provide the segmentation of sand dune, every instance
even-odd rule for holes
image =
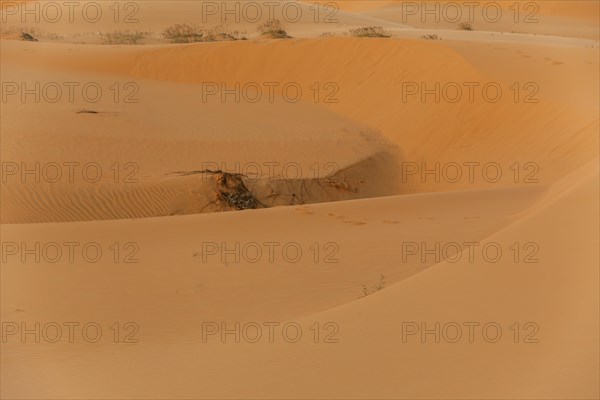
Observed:
[[[565,1],[559,0],[534,2],[505,0],[490,2],[476,2],[443,0],[430,2],[396,1],[380,1],[366,2],[342,1],[336,3],[343,9],[349,8],[360,11],[362,15],[388,22],[400,23],[422,30],[456,30],[461,22],[469,22],[475,31],[486,31],[508,33],[522,33],[538,35],[548,35],[566,37],[577,37],[598,40],[600,33],[597,23],[600,7],[598,2],[586,0]]]
[[[107,33],[126,31],[144,33],[143,43],[163,42],[162,35],[166,28],[178,24],[195,25],[210,28],[218,27],[224,31],[237,31],[249,38],[259,36],[258,25],[272,19],[283,21],[286,28],[293,37],[314,36],[324,32],[339,30],[347,30],[353,27],[376,24],[382,24],[388,27],[402,28],[406,25],[377,19],[364,15],[358,15],[330,5],[317,6],[317,2],[306,2],[287,0],[275,2],[264,0],[248,2],[227,2],[174,0],[169,2],[141,1],[133,3],[121,0],[111,3],[94,2],[89,0],[79,3],[71,9],[64,3],[56,3],[56,9],[38,2],[40,12],[48,6],[47,17],[36,22],[34,17],[23,14],[17,6],[21,1],[5,6],[3,30],[5,36],[12,38],[22,30],[28,30],[44,41],[97,44],[105,42]],[[71,18],[53,18],[58,12],[73,16]],[[28,9],[34,9],[31,3]]]
[[[58,82],[93,82],[103,94],[96,103],[86,102],[83,93],[73,95],[74,101],[70,101],[66,86],[58,85],[63,96],[52,94],[59,102],[23,102],[20,94],[11,95],[5,105],[8,117],[4,120],[2,157],[11,169],[6,172],[3,194],[8,199],[2,209],[2,221],[7,223],[30,222],[49,222],[177,215],[231,209],[217,199],[215,176],[208,174],[186,175],[192,171],[222,170],[245,175],[247,188],[265,206],[288,205],[389,195],[404,192],[396,171],[401,160],[401,149],[388,142],[375,130],[343,118],[307,102],[296,103],[266,98],[249,106],[230,97],[224,104],[218,95],[204,98],[202,89],[175,84],[158,84],[147,81],[140,82],[131,103],[114,101],[113,80],[92,75],[57,74],[9,67],[3,73],[10,82],[24,82],[32,88],[38,81],[43,86]],[[39,201],[45,193],[52,193],[47,202]],[[335,155],[327,150],[335,145]],[[122,92],[129,94],[124,82]],[[39,119],[49,122],[40,126]],[[166,97],[174,99],[165,104]]]
[[[302,182],[290,189],[285,184],[265,182],[257,187],[263,202],[274,190],[283,197],[271,205],[370,197],[399,193],[440,191],[551,183],[598,155],[598,94],[584,89],[591,82],[598,82],[592,48],[566,47],[548,58],[540,46],[506,44],[501,49],[473,43],[441,45],[426,42],[347,39],[339,38],[313,41],[226,43],[153,48],[137,47],[128,52],[118,48],[91,49],[54,44],[33,50],[19,62],[38,63],[43,57],[48,68],[76,71],[91,70],[94,74],[80,75],[81,82],[96,82],[107,91],[113,81],[134,82],[139,91],[135,96],[145,107],[134,104],[109,104],[113,96],[105,96],[106,104],[96,108],[107,116],[76,115],[86,105],[67,102],[60,131],[51,140],[62,149],[61,136],[75,147],[82,160],[93,158],[105,165],[132,162],[149,178],[137,186],[126,185],[124,189],[130,200],[116,210],[82,207],[93,211],[53,216],[48,209],[36,215],[36,208],[29,205],[39,190],[18,181],[11,197],[22,210],[13,212],[4,207],[3,222],[40,222],[186,214],[215,209],[207,206],[215,197],[211,188],[201,201],[187,179],[173,179],[168,172],[202,170],[201,165],[223,163],[227,165],[276,162],[283,167],[291,160],[299,166],[300,178],[327,179],[326,165],[332,165],[332,172],[345,171],[344,177],[337,176],[332,190],[316,189],[299,200]],[[463,85],[471,81],[499,87],[503,94],[497,102],[482,100],[483,92],[473,92],[473,102],[465,88],[456,104],[431,98],[423,107],[421,82],[431,82],[433,75],[441,85]],[[96,134],[97,139],[125,141],[122,146],[115,146],[121,154],[115,158],[113,146],[106,157],[87,147],[88,137],[79,133],[82,122],[95,131],[113,123],[112,132],[128,131],[128,136]],[[269,82],[283,82],[299,86],[302,102],[290,103],[278,89],[270,102],[263,86]],[[231,89],[260,87],[261,102],[249,105],[245,97],[217,94],[208,96],[206,86]],[[248,144],[254,151],[232,152],[232,141],[271,141],[270,137],[284,140],[276,157],[267,148]],[[59,104],[43,105],[29,111],[19,104],[20,112],[10,112],[6,126],[22,126],[28,112],[56,114]],[[66,76],[36,73],[22,74],[22,64],[7,69],[7,75],[33,80],[66,82]],[[69,160],[51,150],[52,146],[37,144],[45,153],[29,152],[33,158]],[[3,52],[9,55],[33,44],[6,41]],[[327,108],[357,122],[355,127],[342,119],[327,128],[328,121],[337,120],[322,109]],[[26,130],[30,135],[39,130],[31,145],[45,137],[47,126],[34,125]],[[164,130],[170,130],[168,142],[172,157],[147,149],[165,147]],[[510,55],[514,68],[498,68],[497,61]],[[311,55],[299,63],[291,55],[298,50]],[[161,192],[161,204],[149,204],[150,194]],[[324,88],[334,85],[323,92],[332,95],[331,102],[310,87]],[[568,83],[558,78],[564,73],[579,71]],[[424,71],[420,65],[424,62],[445,67]],[[266,123],[257,123],[256,114],[262,107]],[[322,135],[327,141],[306,140],[306,135]],[[395,65],[402,65],[390,81],[388,71]],[[336,157],[332,159],[328,143],[336,143]],[[586,68],[566,61],[566,57],[586,63]],[[129,109],[117,115],[109,114],[118,106]],[[226,115],[240,115],[234,126]],[[294,142],[283,143],[300,137],[304,151]],[[7,105],[21,101],[18,92]],[[7,137],[4,154],[12,152]],[[377,165],[368,174],[363,165]],[[350,138],[345,132],[355,130],[356,139]],[[365,104],[363,98],[376,98],[372,104]],[[364,139],[364,131],[372,131],[372,138]],[[8,132],[19,144],[23,138]],[[230,62],[224,65],[218,61],[227,56]],[[167,106],[162,102],[168,92],[170,101]],[[474,58],[483,52],[486,62]],[[215,134],[224,144],[213,143]],[[133,126],[127,120],[144,121]],[[214,146],[206,146],[207,134]],[[69,188],[57,189],[69,196]],[[370,128],[362,127],[357,121],[366,122]],[[267,56],[275,60],[264,66]],[[525,72],[535,68],[535,77]],[[377,59],[375,54],[385,54],[385,58]],[[192,136],[198,145],[190,146]],[[438,169],[438,175],[426,173]],[[336,129],[340,138],[331,135]],[[84,193],[100,186],[95,184]],[[150,83],[158,80],[169,84]],[[369,85],[360,84],[369,78]]]
[[[149,395],[189,397],[256,396],[265,394],[261,381],[273,388],[266,397],[286,397],[300,370],[307,385],[294,391],[301,396],[394,397],[406,398],[454,395],[464,397],[526,397],[545,396],[591,398],[598,366],[593,359],[597,346],[597,305],[593,301],[597,287],[597,253],[588,250],[597,240],[597,204],[591,201],[598,192],[597,162],[589,167],[597,171],[563,183],[571,189],[552,194],[543,207],[534,206],[543,193],[529,190],[414,195],[251,212],[189,216],[176,220],[158,219],[57,224],[3,226],[2,236],[12,243],[27,239],[65,241],[77,234],[82,241],[105,243],[136,237],[143,263],[116,265],[109,260],[82,271],[78,265],[34,263],[6,266],[2,271],[3,312],[13,318],[17,308],[26,310],[21,318],[27,321],[95,320],[103,322],[134,319],[145,328],[141,345],[118,348],[107,343],[90,350],[89,345],[33,348],[17,344],[4,346],[3,358],[18,353],[20,361],[4,371],[6,393],[19,393],[25,397],[41,392],[72,397],[83,396],[101,375],[115,379],[115,386],[94,388],[96,394],[103,397]],[[305,260],[297,264],[259,262],[223,265],[217,257],[204,264],[196,254],[202,241],[273,240],[284,225],[297,228],[290,239],[299,243],[326,240],[334,233],[339,249],[339,264],[318,264]],[[247,344],[198,343],[202,321],[273,321],[299,321],[305,329],[316,321],[333,321],[340,327],[339,343],[329,345],[276,343]],[[511,258],[492,265],[463,261],[428,266],[417,260],[403,264],[399,245],[407,240],[491,241],[497,243],[534,240],[540,245],[539,264],[515,264]],[[498,321],[505,330],[505,341],[495,344],[401,343],[403,321]],[[535,321],[539,326],[540,345],[514,344],[508,326],[515,322]],[[380,272],[400,284],[358,301],[361,282],[373,281]],[[31,364],[40,350],[47,354],[85,351],[86,359],[57,364],[51,356]],[[169,386],[182,370],[193,370],[207,380],[187,380],[177,387]],[[60,391],[34,371],[59,370]],[[18,377],[33,371],[37,376],[25,390],[18,383]],[[61,290],[70,294],[68,299],[35,296],[41,290],[51,293]],[[339,387],[330,384],[332,379],[354,376],[357,382]],[[33,283],[26,288],[9,285],[18,278]],[[115,367],[111,360],[124,357],[130,361]],[[161,302],[150,309],[145,306],[159,295]],[[434,387],[429,384],[432,375],[441,377]],[[288,371],[289,359],[301,368]],[[223,387],[233,377],[240,385]],[[542,223],[550,224],[543,235],[538,229]],[[94,369],[80,367],[95,359]],[[274,233],[265,232],[260,225],[272,226]],[[164,361],[160,365],[149,361],[158,356]],[[575,239],[583,230],[587,240]],[[573,365],[565,375],[564,362]],[[462,356],[472,361],[456,364]],[[406,383],[392,378],[400,373]],[[551,229],[560,220],[561,231]],[[378,363],[359,363],[374,358]],[[212,226],[210,232],[197,227]],[[507,373],[506,362],[514,366]],[[374,243],[367,238],[383,238]]]
[[[265,14],[253,21],[213,9],[215,1],[100,2],[105,18],[94,25],[85,20],[32,23],[22,19],[14,3],[2,1],[1,206],[0,314],[2,322],[0,393],[3,398],[303,398],[594,399],[599,397],[599,146],[598,1],[518,2],[521,18],[534,6],[537,23],[514,22],[514,2],[499,2],[505,18],[494,24],[476,12],[472,31],[458,29],[458,22],[422,20],[418,14],[406,16],[406,1],[361,1],[321,2],[282,1],[279,9],[301,10],[302,17],[293,23],[279,15],[292,39],[260,38],[257,25],[269,19]],[[224,32],[245,31],[248,40],[171,44],[161,33],[176,23]],[[102,44],[115,31],[142,32],[138,45]],[[392,38],[351,37],[349,30],[380,25]],[[139,23],[114,23],[115,6],[123,17],[132,9]],[[56,342],[47,338],[66,323],[77,324],[73,341],[64,327]],[[102,328],[97,342],[80,332],[87,323]],[[302,334],[292,341],[287,335],[300,327]],[[49,2],[27,2],[28,7],[45,7]],[[23,31],[39,41],[20,40]],[[442,40],[426,40],[421,36],[435,34]],[[441,1],[439,7],[466,2]]]

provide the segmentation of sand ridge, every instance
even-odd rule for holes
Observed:
[[[326,2],[279,2],[303,11],[303,19],[284,25],[293,39],[258,38],[257,23],[212,15],[202,20],[208,1],[137,1],[140,23],[128,26],[105,19],[93,26],[84,21],[34,24],[21,22],[8,1],[1,1],[3,22],[0,44],[2,85],[0,217],[1,221],[0,314],[3,324],[0,359],[1,397],[27,398],[531,398],[592,399],[600,397],[598,306],[599,142],[598,1],[518,2],[519,10],[538,6],[536,24],[515,24],[510,13],[516,2],[499,2],[506,19],[492,24],[477,13],[473,31],[459,30],[456,22],[421,22],[418,15],[404,20],[402,1],[336,1],[335,23],[314,22],[313,15],[329,16]],[[7,328],[69,322],[98,324],[103,331],[99,342],[61,337],[57,343],[9,333]],[[177,23],[248,32],[248,40],[174,44],[160,37],[165,28]],[[138,45],[103,44],[107,33],[127,28],[147,33]],[[350,28],[381,25],[391,38],[351,37]],[[248,340],[249,331],[265,324],[277,324],[274,341],[265,327],[256,343]],[[302,329],[297,343],[280,333],[291,322]],[[222,324],[251,328],[223,337],[218,330]],[[103,90],[95,102],[80,90],[85,84]],[[486,85],[503,91],[493,102],[481,88]],[[47,87],[49,91],[24,94],[21,85]],[[20,40],[21,31],[32,32],[38,42]],[[65,86],[78,83],[71,99]],[[57,86],[64,90],[56,102],[52,96]],[[463,335],[450,341],[457,324]],[[101,3],[110,17],[112,2]],[[476,83],[473,100],[466,88]],[[502,335],[490,341],[495,326]],[[475,328],[473,341],[466,324]],[[441,40],[423,39],[435,33]]]

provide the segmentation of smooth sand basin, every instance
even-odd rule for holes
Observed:
[[[92,26],[84,21],[25,24],[5,0],[0,3],[11,14],[2,28],[1,221],[0,315],[2,322],[0,393],[3,398],[274,398],[348,398],[595,399],[599,397],[599,110],[598,3],[594,1],[521,2],[520,10],[537,3],[538,24],[516,24],[508,17],[495,24],[476,15],[473,31],[457,30],[457,23],[404,19],[405,3],[389,1],[338,1],[337,23],[314,22],[315,2],[280,2],[282,7],[303,9],[303,19],[285,25],[293,39],[256,38],[256,23],[227,17],[227,29],[249,31],[249,40],[170,45],[159,34],[176,22],[210,28],[222,22],[218,13],[201,19],[209,1],[139,1],[139,23],[129,27],[106,19]],[[105,33],[128,28],[150,33],[138,45],[101,45]],[[387,28],[393,38],[355,38],[348,31],[365,25]],[[49,88],[43,94],[22,94],[22,84]],[[103,90],[97,102],[79,88],[88,85]],[[93,168],[81,174],[82,165],[99,165],[103,175],[96,180]],[[23,30],[34,33],[39,42],[18,40]],[[239,191],[235,173],[243,173],[246,192]],[[79,84],[70,99],[64,85],[70,82]],[[62,165],[62,179],[53,182],[55,164]],[[498,2],[509,17],[514,2]],[[301,88],[292,98],[281,87]],[[435,33],[443,40],[425,40],[420,36]],[[56,85],[66,91],[53,102]],[[112,2],[101,5],[110,16]],[[72,181],[66,166],[75,164]],[[57,324],[63,335],[53,341]],[[265,87],[276,84],[272,98]]]

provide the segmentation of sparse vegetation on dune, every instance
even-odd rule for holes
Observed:
[[[147,32],[133,31],[116,31],[102,34],[102,43],[111,45],[114,44],[119,44],[132,45],[139,44],[140,41],[148,36]]]
[[[281,22],[278,20],[270,20],[259,25],[257,28],[262,37],[269,37],[275,39],[292,38],[289,36]]]
[[[63,37],[55,33],[44,31],[40,31],[39,29],[28,27],[22,27],[18,28],[14,27],[8,27],[0,30],[0,35],[2,39],[13,40],[19,40],[33,42],[38,42],[59,40],[63,39]]]
[[[216,185],[216,198],[211,204],[217,205],[221,208],[240,210],[266,208],[267,206],[257,199],[247,187],[244,182],[245,174],[229,173],[219,170],[212,170],[206,169],[200,171],[178,172],[174,173],[180,176],[186,176],[198,174],[204,174],[214,176]]]
[[[385,30],[379,26],[366,26],[368,27],[363,27],[352,29],[350,31],[351,36],[358,37],[384,38],[389,38],[392,36],[391,33]]]
[[[195,25],[178,24],[167,27],[163,33],[163,37],[169,40],[174,43],[184,43],[199,42],[203,41],[203,30],[199,27]]]
[[[208,29],[202,28],[196,25],[180,24],[176,24],[166,28],[162,36],[173,43],[189,43],[206,42],[227,41],[246,40],[245,32],[233,31],[229,31],[224,25],[219,25]]]
[[[469,31],[473,31],[474,29],[472,24],[468,22],[461,22],[458,27],[460,30]]]
[[[441,38],[436,34],[426,34],[421,36],[422,39],[431,40],[441,40]]]
[[[21,34],[20,36],[22,40],[27,41],[39,41],[34,36],[26,32],[21,32]]]
[[[226,173],[226,172],[219,171],[216,172],[217,194],[218,201],[225,206],[238,210],[265,208],[265,205],[260,202],[246,187],[242,179],[243,175]]]
[[[326,38],[335,37],[336,35],[332,32],[324,32],[318,35],[319,38]]]

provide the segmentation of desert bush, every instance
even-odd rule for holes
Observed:
[[[187,43],[204,42],[225,41],[246,40],[245,34],[238,31],[228,31],[225,26],[221,25],[208,29],[204,29],[196,25],[178,24],[167,27],[163,33],[163,37],[170,40],[173,43]]]
[[[225,25],[219,25],[212,28],[205,30],[204,33],[205,41],[228,41],[243,40],[247,40],[245,32],[235,31],[229,31]]]
[[[317,37],[322,38],[327,38],[336,37],[336,34],[332,32],[323,32]]]
[[[287,33],[282,23],[278,20],[270,20],[258,25],[257,29],[261,35],[264,36],[276,39],[283,38],[292,38]]]
[[[20,36],[22,40],[27,41],[38,41],[38,39],[33,36],[33,35],[26,32],[21,32]]]
[[[244,179],[248,177],[244,174],[230,173],[220,170],[216,170],[204,169],[206,170],[183,171],[173,172],[168,174],[175,174],[179,176],[189,176],[199,174],[206,174],[214,177],[216,186],[215,189],[216,193],[215,200],[210,204],[215,204],[226,209],[245,210],[250,209],[267,208],[267,206],[257,199],[249,189],[245,186]]]
[[[439,38],[437,34],[426,34],[421,36],[422,39],[431,40],[441,40],[441,38]]]
[[[266,207],[259,200],[255,198],[251,191],[246,187],[243,180],[244,175],[240,174],[232,174],[221,171],[210,171],[206,170],[210,173],[216,175],[217,191],[217,200],[222,204],[226,206],[237,210],[241,210],[262,208]]]
[[[147,35],[147,33],[138,31],[116,31],[102,34],[103,44],[120,44],[133,45],[138,44],[140,40],[144,39]]]
[[[351,36],[358,37],[377,37],[388,38],[392,36],[389,32],[378,26],[367,26],[369,27],[364,27],[352,29],[350,31]]]
[[[46,31],[42,31],[38,29],[25,26],[21,26],[19,27],[9,27],[0,29],[0,37],[4,39],[15,40],[29,41],[34,42],[52,40],[61,40],[65,38],[55,33]]]
[[[463,22],[459,24],[459,28],[460,30],[469,31],[473,31],[474,29],[472,24],[468,22]]]
[[[204,33],[202,29],[196,25],[179,24],[175,24],[166,28],[162,35],[166,38],[170,40],[174,43],[187,43],[198,42],[203,41]]]

